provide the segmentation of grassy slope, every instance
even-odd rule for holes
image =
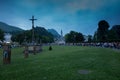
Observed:
[[[2,62],[2,54],[0,51],[0,80],[120,80],[120,52],[115,50],[106,49],[100,48],[82,47],[75,47],[69,46],[65,47],[61,46],[53,46],[53,51],[48,51],[48,47],[44,47],[44,49],[42,53],[35,55],[30,54],[29,56],[30,57],[25,59],[22,52],[24,50],[21,48],[12,49],[12,63],[9,65],[3,65]],[[89,70],[92,72],[89,74],[79,74],[78,71],[80,70]]]

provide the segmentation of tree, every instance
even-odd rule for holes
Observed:
[[[108,38],[109,36],[109,41],[113,41],[111,42],[116,41],[120,41],[120,25],[116,25],[112,27],[109,31]]]
[[[88,35],[88,42],[92,42],[92,35]]]
[[[97,42],[97,30],[94,34],[93,39],[94,42]]]
[[[65,41],[69,43],[74,43],[75,41],[75,36],[76,32],[74,31],[70,31],[70,33],[66,34],[65,37]]]
[[[97,37],[97,41],[104,42],[108,40],[108,31],[109,25],[107,21],[103,20],[101,20],[98,24]]]
[[[79,33],[74,31],[70,31],[70,33],[66,34],[65,37],[65,41],[68,43],[76,43],[83,42],[84,41],[84,37],[83,37],[82,33]]]
[[[76,33],[76,40],[75,38],[76,42],[77,43],[85,41],[84,40],[83,34],[79,32],[80,33]]]
[[[4,33],[0,28],[0,40],[3,41],[4,39]]]

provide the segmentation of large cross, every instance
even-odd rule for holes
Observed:
[[[32,42],[33,44],[35,40],[34,37],[34,21],[38,19],[34,19],[34,16],[32,16],[32,19],[28,19],[32,21]]]

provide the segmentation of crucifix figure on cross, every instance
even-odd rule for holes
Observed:
[[[34,36],[34,21],[38,19],[34,19],[34,16],[32,16],[32,19],[28,19],[32,21],[32,43],[34,44],[35,39]]]

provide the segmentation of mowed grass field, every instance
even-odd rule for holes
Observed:
[[[37,55],[30,54],[28,58],[24,58],[23,49],[24,48],[16,48],[12,49],[11,64],[5,65],[3,65],[2,60],[2,50],[0,50],[0,80],[120,80],[120,51],[116,50],[101,48],[89,47],[71,46],[52,46],[54,50],[50,51],[48,50],[48,46],[44,46],[46,47],[43,47],[43,52],[36,54]],[[81,73],[82,70],[88,71],[88,73],[85,72]]]

